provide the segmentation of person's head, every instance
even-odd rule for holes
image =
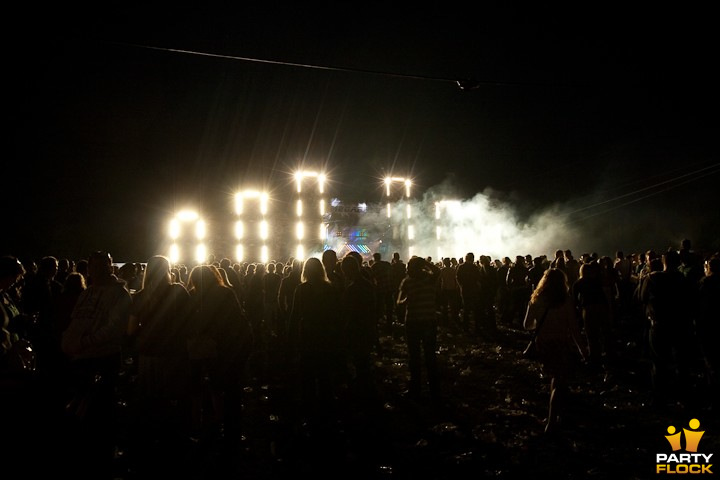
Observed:
[[[380,262],[382,258],[382,256],[380,252],[374,252],[372,257],[375,262]]]
[[[655,272],[664,270],[663,269],[663,261],[661,257],[654,257],[649,260],[648,264],[648,268],[650,272]]]
[[[360,268],[362,268],[363,264],[363,258],[361,254],[355,251],[351,251],[346,254],[355,258]]]
[[[171,267],[168,257],[161,255],[155,255],[148,260],[146,270],[143,279],[142,289],[152,291],[161,286],[170,284],[172,282]]]
[[[360,265],[355,256],[347,254],[344,257],[341,262],[341,269],[343,274],[346,278],[351,280],[359,277],[361,272]]]
[[[0,290],[5,290],[21,280],[26,272],[24,267],[20,261],[14,256],[4,256],[0,258]]]
[[[61,272],[66,272],[70,270],[70,260],[67,258],[62,258],[58,259],[58,271]]]
[[[580,278],[586,278],[595,279],[599,278],[601,273],[600,266],[597,262],[592,262],[590,263],[583,263],[580,268],[579,273]]]
[[[408,261],[407,268],[407,275],[412,278],[421,278],[428,273],[428,262],[421,257],[413,257]]]
[[[443,266],[447,267],[451,267],[451,260],[449,257],[445,257],[442,259],[443,265]]]
[[[465,262],[469,264],[473,264],[475,258],[474,253],[470,252],[468,252],[465,256]]]
[[[188,279],[188,290],[192,292],[201,292],[212,286],[222,285],[223,281],[218,269],[209,265],[197,265],[191,269]]]
[[[91,253],[88,259],[88,276],[87,280],[89,284],[95,284],[105,282],[113,275],[112,257],[107,251],[96,251]]]
[[[335,269],[338,259],[336,251],[332,249],[328,249],[323,252],[322,257],[322,263],[327,271],[331,271]]]
[[[58,271],[58,261],[56,257],[52,256],[44,256],[40,261],[38,267],[38,274],[46,278],[51,279],[55,277]]]
[[[77,272],[70,272],[66,278],[63,284],[63,293],[72,295],[76,295],[85,290],[87,286],[86,284],[85,277],[81,274]]]
[[[291,267],[291,274],[295,275],[299,278],[301,277],[304,266],[304,262],[301,260],[296,258],[292,260]]]
[[[305,261],[302,272],[302,281],[310,283],[329,282],[323,263],[318,259],[312,256]]]
[[[720,255],[716,254],[706,260],[705,265],[705,272],[706,276],[717,275],[720,270]]]
[[[677,270],[681,263],[681,259],[679,253],[673,249],[668,249],[662,258],[663,258],[664,269],[667,271]]]
[[[542,299],[549,305],[558,305],[564,302],[568,295],[567,275],[561,270],[557,268],[550,268],[545,271],[537,287],[532,294],[531,299],[531,303],[535,303]]]

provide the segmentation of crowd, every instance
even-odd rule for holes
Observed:
[[[76,262],[51,256],[23,262],[8,254],[0,259],[0,291],[2,295],[2,406],[8,430],[16,433],[14,455],[36,461],[40,452],[58,450],[57,461],[66,462],[78,477],[109,478],[117,451],[118,427],[126,437],[133,469],[151,478],[166,473],[180,442],[201,442],[209,435],[222,436],[227,455],[232,455],[242,439],[244,389],[283,380],[296,425],[313,435],[323,435],[336,426],[340,397],[352,399],[352,408],[371,408],[379,399],[374,359],[383,355],[382,336],[396,335],[407,345],[408,399],[441,407],[444,388],[438,358],[438,328],[492,342],[501,326],[536,332],[540,363],[551,383],[545,433],[561,435],[570,379],[579,365],[599,374],[612,368],[616,344],[634,343],[649,360],[654,408],[695,401],[692,372],[703,371],[715,412],[718,404],[718,353],[714,345],[720,329],[719,253],[697,254],[686,239],[678,248],[627,255],[618,250],[613,258],[584,252],[577,260],[570,250],[557,250],[554,257],[522,255],[497,259],[469,252],[462,258],[401,258],[398,252],[386,261],[379,252],[366,259],[353,251],[340,258],[330,249],[319,258],[266,263],[235,263],[223,256],[192,267],[172,264],[166,256],[156,255],[143,262],[114,266],[110,253],[98,251]],[[128,402],[127,418],[118,419],[117,402]]]

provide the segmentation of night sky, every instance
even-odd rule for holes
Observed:
[[[702,251],[720,250],[719,178],[717,40],[709,11],[630,7],[603,3],[574,10],[548,4],[517,8],[479,5],[472,10],[429,7],[424,11],[370,2],[351,6],[235,7],[158,10],[119,8],[115,10],[16,12],[17,34],[6,33],[10,139],[14,147],[3,163],[5,225],[0,253],[37,258],[47,254],[78,258],[95,249],[108,249],[118,261],[143,261],[160,250],[167,220],[178,207],[197,204],[216,222],[231,221],[230,194],[238,188],[264,187],[280,200],[292,189],[290,173],[298,167],[326,170],[335,196],[348,201],[381,201],[381,178],[388,173],[413,178],[418,198],[431,191],[468,200],[482,194],[516,223],[530,223],[552,211],[558,229],[573,225],[572,236],[556,247],[613,254],[616,249],[634,251],[675,246],[686,236]],[[552,253],[545,251],[507,251],[507,255]]]

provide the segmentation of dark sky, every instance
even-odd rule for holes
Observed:
[[[442,184],[445,194],[467,199],[483,193],[519,222],[528,222],[549,208],[564,215],[558,224],[575,226],[567,247],[596,250],[664,248],[688,236],[699,249],[720,250],[718,202],[718,105],[717,42],[709,11],[630,7],[603,3],[574,10],[549,3],[520,8],[476,5],[471,11],[431,5],[421,11],[371,2],[353,6],[221,7],[199,11],[176,7],[155,11],[106,6],[104,11],[17,12],[18,33],[7,34],[11,140],[14,148],[4,164],[6,220],[1,251],[22,256],[81,256],[94,249],[108,249],[120,261],[141,261],[160,250],[168,217],[182,205],[199,205],[219,222],[230,221],[229,194],[237,188],[262,185],[281,199],[289,188],[290,172],[298,166],[327,170],[337,197],[372,202],[382,199],[379,180],[386,172],[414,178],[418,197]],[[459,89],[457,79],[466,80],[475,88]]]

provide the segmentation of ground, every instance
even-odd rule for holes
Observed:
[[[228,453],[217,431],[171,452],[165,465],[172,465],[183,478],[286,478],[307,475],[311,478],[417,479],[510,478],[548,476],[567,479],[596,478],[634,479],[655,478],[656,453],[672,453],[664,437],[669,426],[686,429],[691,418],[698,418],[705,433],[698,451],[709,453],[717,451],[720,427],[716,411],[711,410],[701,369],[697,371],[694,401],[658,408],[650,404],[650,368],[642,346],[618,336],[615,346],[618,354],[605,371],[592,371],[581,365],[572,387],[571,409],[559,433],[552,436],[543,434],[549,396],[549,382],[536,361],[526,360],[520,355],[528,339],[526,332],[502,326],[494,340],[468,336],[444,327],[439,330],[439,347],[444,393],[440,406],[424,397],[414,401],[405,396],[408,374],[401,328],[381,338],[385,355],[376,358],[380,397],[371,406],[360,405],[340,393],[336,421],[323,431],[314,431],[296,420],[282,372],[269,375],[267,383],[254,378],[245,390],[244,439]],[[119,446],[118,477],[131,478],[135,473]]]

